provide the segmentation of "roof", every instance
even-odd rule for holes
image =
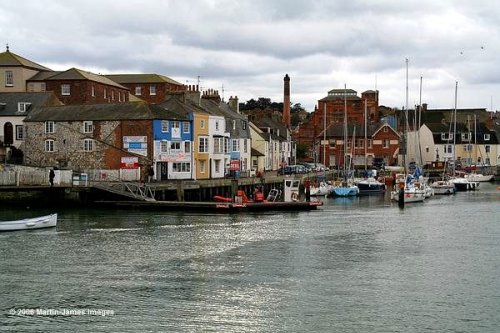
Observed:
[[[183,85],[183,84],[172,79],[166,76],[158,74],[111,74],[107,75],[104,75],[108,78],[120,84],[146,83],[168,83],[178,85]]]
[[[26,81],[44,81],[48,78],[59,74],[63,72],[59,71],[49,71],[51,72],[45,71],[41,71],[36,74]]]
[[[32,111],[35,107],[49,105],[53,100],[56,104],[58,101],[54,94],[51,92],[17,92],[13,93],[0,93],[0,116],[25,116]],[[30,104],[27,108],[26,112],[18,112],[18,103],[28,103]]]
[[[328,90],[328,95],[320,100],[321,101],[344,100],[360,100],[362,99],[358,96],[356,91],[351,89],[333,89],[329,91]]]
[[[100,75],[85,71],[75,68],[70,69],[52,76],[45,79],[49,81],[62,80],[88,80],[92,81],[111,86],[114,86],[122,89],[129,90],[127,88],[106,77],[107,76]]]
[[[36,70],[43,71],[51,71],[51,69],[36,63],[20,56],[12,52],[11,53],[7,48],[7,52],[0,53],[0,67],[23,67]]]
[[[187,118],[178,114],[165,109],[157,105],[144,102],[125,102],[127,103],[107,104],[79,105],[69,105],[50,107],[43,107],[35,108],[25,119],[26,122],[61,121],[102,121],[129,120],[178,119],[186,120]]]

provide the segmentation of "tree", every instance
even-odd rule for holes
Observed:
[[[298,159],[304,159],[309,156],[307,154],[308,150],[308,146],[305,144],[297,144],[296,147],[296,154]]]

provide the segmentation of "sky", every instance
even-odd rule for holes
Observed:
[[[379,90],[379,105],[401,108],[427,102],[429,108],[453,108],[455,104],[455,86],[458,81],[457,108],[473,108],[500,109],[500,11],[500,1],[488,0],[410,0],[404,1],[392,0],[181,0],[69,0],[2,0],[0,4],[0,43],[9,44],[10,51],[54,70],[64,70],[74,67],[100,74],[141,73],[155,73],[164,75],[184,84],[199,84],[202,89],[216,89],[227,102],[230,96],[237,96],[241,102],[264,97],[276,102],[283,102],[283,78],[287,73],[290,77],[292,104],[300,103],[306,110],[313,111],[319,100],[327,95],[328,90],[348,88],[356,91]]]

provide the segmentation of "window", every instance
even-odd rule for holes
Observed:
[[[489,145],[485,145],[485,151],[486,153],[490,153],[491,151],[491,146]]]
[[[191,164],[186,162],[177,162],[172,164],[172,171],[175,172],[190,172],[191,167],[190,169]]]
[[[55,125],[53,121],[46,121],[45,124],[45,133],[54,133],[55,131]]]
[[[161,131],[162,133],[166,133],[169,132],[169,121],[167,120],[162,120],[161,123]]]
[[[448,154],[450,154],[454,151],[452,149],[453,145],[445,145],[444,148],[444,152]]]
[[[8,87],[13,87],[13,72],[9,70],[7,71],[5,71],[5,86]]]
[[[167,153],[168,151],[169,145],[168,141],[161,141],[161,148],[160,146],[161,153]]]
[[[184,151],[187,153],[190,153],[191,151],[191,142],[189,141],[185,141],[184,147]]]
[[[45,140],[45,151],[48,152],[54,152],[54,140],[50,139],[49,140]]]
[[[114,102],[115,98],[115,92],[113,89],[111,92],[111,98]]]
[[[95,87],[93,84],[91,87],[91,96],[94,97],[95,97]]]
[[[118,101],[121,102],[122,100],[122,93],[120,92],[118,92]]]
[[[461,136],[462,140],[465,141],[470,141],[470,133],[462,133]]]
[[[83,145],[83,149],[85,152],[89,152],[93,151],[93,144],[94,140],[90,139],[84,139]]]
[[[65,96],[69,96],[70,94],[70,85],[68,84],[61,84],[61,95]]]
[[[463,150],[467,152],[468,150],[469,152],[472,151],[472,145],[470,144],[466,145],[464,145],[463,149],[465,149]]]
[[[43,82],[40,84],[40,88],[42,92],[45,92],[46,90],[46,86],[45,82]]]
[[[246,140],[242,141],[244,142],[244,153],[248,153],[248,141]]]
[[[230,152],[230,140],[229,138],[225,138],[224,141],[224,153],[226,153],[226,154]]]
[[[24,129],[23,125],[16,125],[15,129],[16,133],[16,140],[24,140]]]
[[[236,120],[233,120],[232,123],[233,130],[237,129],[236,128]]]
[[[104,99],[107,99],[107,89],[105,88],[104,87],[103,94]]]
[[[224,153],[224,138],[222,137],[217,137],[215,138],[214,139],[214,154],[219,154]]]
[[[183,122],[183,133],[190,133],[190,126],[189,122]]]
[[[26,112],[29,107],[31,104],[32,103],[20,102],[18,104],[18,112]]]
[[[180,142],[171,142],[170,147],[171,151],[177,152],[180,151]]]
[[[91,121],[84,121],[83,124],[83,133],[92,133],[93,131],[93,122]]]
[[[156,95],[156,85],[150,85],[150,95]]]
[[[490,134],[484,134],[484,139],[485,141],[489,141],[490,139]]]
[[[219,121],[216,121],[215,124],[215,130],[218,131],[219,131]]]
[[[216,173],[219,173],[221,168],[221,160],[214,160],[214,168]]]
[[[246,130],[247,126],[247,122],[244,120],[242,120],[242,129],[245,130]]]
[[[200,120],[200,128],[203,129],[205,128],[205,122],[202,118],[202,120]]]
[[[199,139],[198,152],[201,153],[207,153],[208,151],[208,138],[206,137],[200,137]]]
[[[389,148],[389,141],[390,143],[389,139],[384,139],[383,142],[383,148]]]
[[[135,89],[135,95],[140,95],[142,94],[141,87],[142,86],[136,86]]]
[[[206,165],[206,161],[204,160],[199,160],[199,169],[200,173],[205,173]]]
[[[234,139],[233,141],[232,139],[232,151],[235,152],[240,151],[240,143],[238,139]]]
[[[30,92],[34,92],[35,90],[34,83],[28,83],[28,91]]]
[[[367,147],[368,146],[367,148],[372,148],[373,141],[371,140],[373,139],[368,139]]]
[[[451,134],[449,133],[441,133],[441,140],[451,140]]]
[[[384,125],[383,132],[388,132],[388,128],[389,127],[385,126]]]
[[[179,129],[180,127],[180,122],[178,121],[172,121],[172,129]]]

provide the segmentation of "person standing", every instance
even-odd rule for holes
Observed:
[[[49,174],[49,179],[50,187],[53,187],[54,183],[55,173],[53,169],[50,169]]]
[[[153,180],[154,174],[154,170],[153,165],[150,165],[147,172],[147,178],[148,182],[151,182]]]

